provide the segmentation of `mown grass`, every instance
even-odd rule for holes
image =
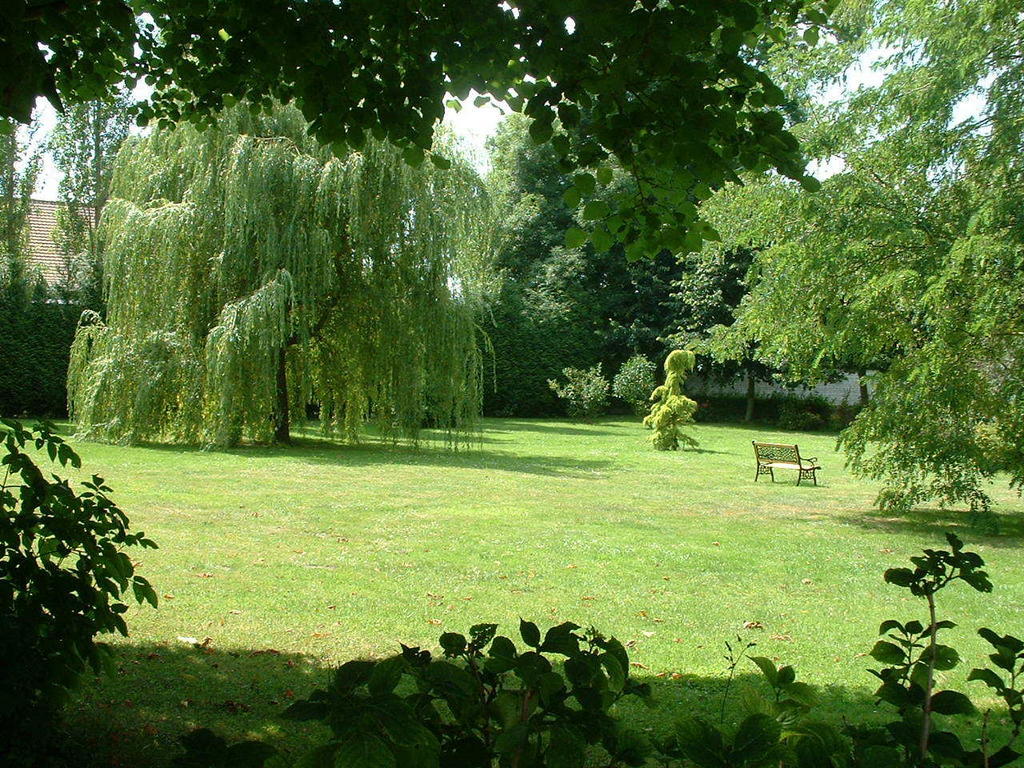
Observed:
[[[402,643],[434,647],[439,634],[488,620],[515,637],[519,616],[547,625],[569,620],[598,628],[629,643],[634,675],[651,680],[661,707],[643,715],[655,731],[695,705],[717,708],[723,688],[723,641],[741,636],[757,643],[756,653],[796,664],[799,678],[819,686],[827,716],[873,716],[868,651],[882,618],[921,616],[921,607],[881,581],[881,573],[926,546],[942,545],[942,531],[955,528],[985,558],[997,587],[988,597],[957,587],[942,597],[941,610],[962,625],[949,638],[969,661],[947,678],[959,684],[984,650],[973,629],[983,625],[1019,634],[1024,623],[1024,578],[1019,548],[1024,536],[1024,505],[1010,491],[996,489],[1003,535],[983,538],[966,529],[964,513],[926,509],[895,519],[871,509],[877,488],[845,472],[831,435],[787,433],[749,427],[698,425],[699,451],[655,453],[637,423],[610,418],[591,425],[535,420],[488,420],[476,449],[452,453],[438,446],[340,445],[305,434],[291,448],[248,448],[227,452],[78,444],[87,472],[103,474],[136,528],[145,530],[162,548],[141,554],[140,568],[163,596],[159,609],[133,608],[128,617],[132,638],[119,642],[116,673],[89,682],[67,712],[71,736],[101,764],[165,766],[173,756],[179,735],[190,727],[210,726],[233,738],[256,735],[295,755],[314,731],[279,719],[288,702],[307,693],[331,665],[351,658],[389,655]],[[792,474],[778,473],[779,483],[753,482],[752,439],[796,442],[825,466],[818,487],[794,484]],[[755,682],[747,663],[740,667],[740,684]],[[199,650],[180,637],[206,642]]]

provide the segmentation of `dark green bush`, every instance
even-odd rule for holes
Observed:
[[[605,755],[605,765],[643,765],[651,748],[638,732],[629,730],[610,712],[615,703],[627,696],[649,697],[649,687],[630,678],[628,654],[620,642],[568,622],[549,629],[543,637],[535,624],[522,621],[519,632],[525,650],[497,632],[496,624],[472,626],[468,636],[447,632],[439,638],[444,658],[435,658],[429,651],[403,646],[402,654],[380,661],[351,661],[336,670],[328,687],[291,706],[285,715],[294,719],[323,721],[332,729],[332,740],[312,751],[301,764],[313,766],[400,766],[407,768],[518,766],[522,768],[582,768],[587,748],[599,748]]]
[[[80,459],[70,446],[44,426],[27,429],[15,421],[3,420],[0,425],[5,454],[0,462],[0,692],[0,751],[29,748],[44,736],[54,714],[83,671],[102,669],[107,650],[94,637],[104,633],[128,634],[124,618],[126,596],[156,605],[157,595],[145,578],[135,575],[132,559],[121,550],[125,547],[156,547],[142,532],[130,533],[126,516],[107,495],[110,489],[95,475],[78,494],[67,481],[45,472],[35,463],[39,453],[62,466],[81,467]]]
[[[591,420],[606,412],[611,385],[601,372],[601,365],[598,364],[588,369],[580,369],[568,367],[562,370],[563,381],[549,380],[547,384],[563,403],[569,417]]]
[[[833,406],[828,401],[821,397],[812,395],[807,397],[786,397],[778,398],[778,411],[777,426],[782,429],[798,431],[815,431],[823,429],[829,425],[833,410]]]
[[[66,384],[68,357],[81,307],[60,300],[41,280],[15,279],[5,275],[0,281],[0,362],[0,416],[61,416],[66,414]]]

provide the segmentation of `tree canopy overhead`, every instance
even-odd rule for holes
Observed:
[[[236,100],[295,102],[323,144],[361,148],[368,133],[396,144],[412,164],[431,151],[434,124],[443,114],[446,92],[464,98],[473,90],[506,102],[533,118],[532,138],[553,143],[567,171],[588,169],[613,154],[637,179],[636,189],[609,209],[597,204],[589,214],[599,241],[612,237],[630,246],[630,256],[694,249],[714,233],[698,224],[695,203],[744,169],[776,169],[789,177],[806,179],[797,145],[779,109],[786,97],[758,65],[757,52],[765,41],[794,35],[796,27],[822,23],[833,0],[647,0],[632,2],[522,0],[511,5],[490,0],[424,0],[417,2],[301,0],[255,3],[244,0],[104,0],[73,4],[36,0],[15,0],[0,24],[0,114],[27,119],[37,94],[57,103],[96,98],[126,79],[129,87],[142,79],[156,89],[139,116],[146,121],[206,120]],[[593,190],[594,175],[580,174],[583,194]],[[570,131],[566,136],[553,132],[556,119]]]
[[[475,171],[459,160],[448,170],[410,168],[390,145],[370,140],[361,151],[338,159],[306,134],[307,123],[293,106],[256,114],[240,106],[225,112],[216,128],[179,127],[129,141],[122,149],[99,235],[105,246],[106,321],[83,322],[71,352],[68,400],[84,433],[120,442],[155,439],[231,446],[242,440],[288,440],[291,415],[314,405],[326,430],[354,437],[364,418],[372,415],[385,435],[415,437],[423,424],[449,428],[455,434],[470,428],[479,408],[481,370],[474,313],[477,278],[489,247],[489,204]]]

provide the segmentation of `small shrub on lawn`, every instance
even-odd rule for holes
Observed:
[[[697,441],[683,431],[684,427],[694,423],[693,415],[697,408],[697,403],[683,394],[683,384],[688,373],[693,370],[695,363],[695,354],[688,350],[674,350],[668,355],[664,364],[666,375],[665,383],[654,390],[649,399],[651,403],[649,415],[644,418],[644,425],[654,431],[651,440],[656,450],[678,450],[681,443],[689,447],[697,447]]]
[[[607,407],[610,384],[602,374],[601,363],[588,369],[566,368],[561,371],[566,382],[560,382],[553,380],[548,381],[549,386],[559,398],[565,401],[567,412],[570,417],[590,420],[604,413]]]
[[[139,602],[157,603],[157,595],[145,578],[136,575],[132,558],[120,550],[125,547],[157,547],[140,532],[131,534],[127,517],[107,495],[110,489],[95,475],[78,494],[66,480],[43,472],[30,451],[33,447],[61,466],[81,467],[80,459],[70,446],[43,425],[28,429],[15,421],[0,421],[0,436],[5,450],[0,466],[0,692],[0,752],[31,749],[34,741],[42,742],[51,719],[80,674],[90,668],[98,672],[103,665],[106,648],[94,640],[97,634],[116,632],[127,636],[124,598],[130,594]]]
[[[642,355],[634,355],[623,364],[613,380],[612,389],[615,396],[630,405],[636,415],[644,414],[651,393],[655,386],[655,363]]]

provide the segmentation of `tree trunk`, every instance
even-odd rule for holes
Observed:
[[[861,407],[867,406],[869,402],[869,394],[867,385],[865,380],[866,372],[862,370],[857,373],[858,378],[859,396],[859,403]]]
[[[276,380],[275,432],[274,437],[276,443],[283,444],[290,444],[290,422],[287,371],[287,361],[286,348],[282,348],[279,352]]]
[[[755,378],[752,371],[748,368],[747,374],[746,409],[744,419],[745,422],[750,422],[753,420],[755,407]]]

